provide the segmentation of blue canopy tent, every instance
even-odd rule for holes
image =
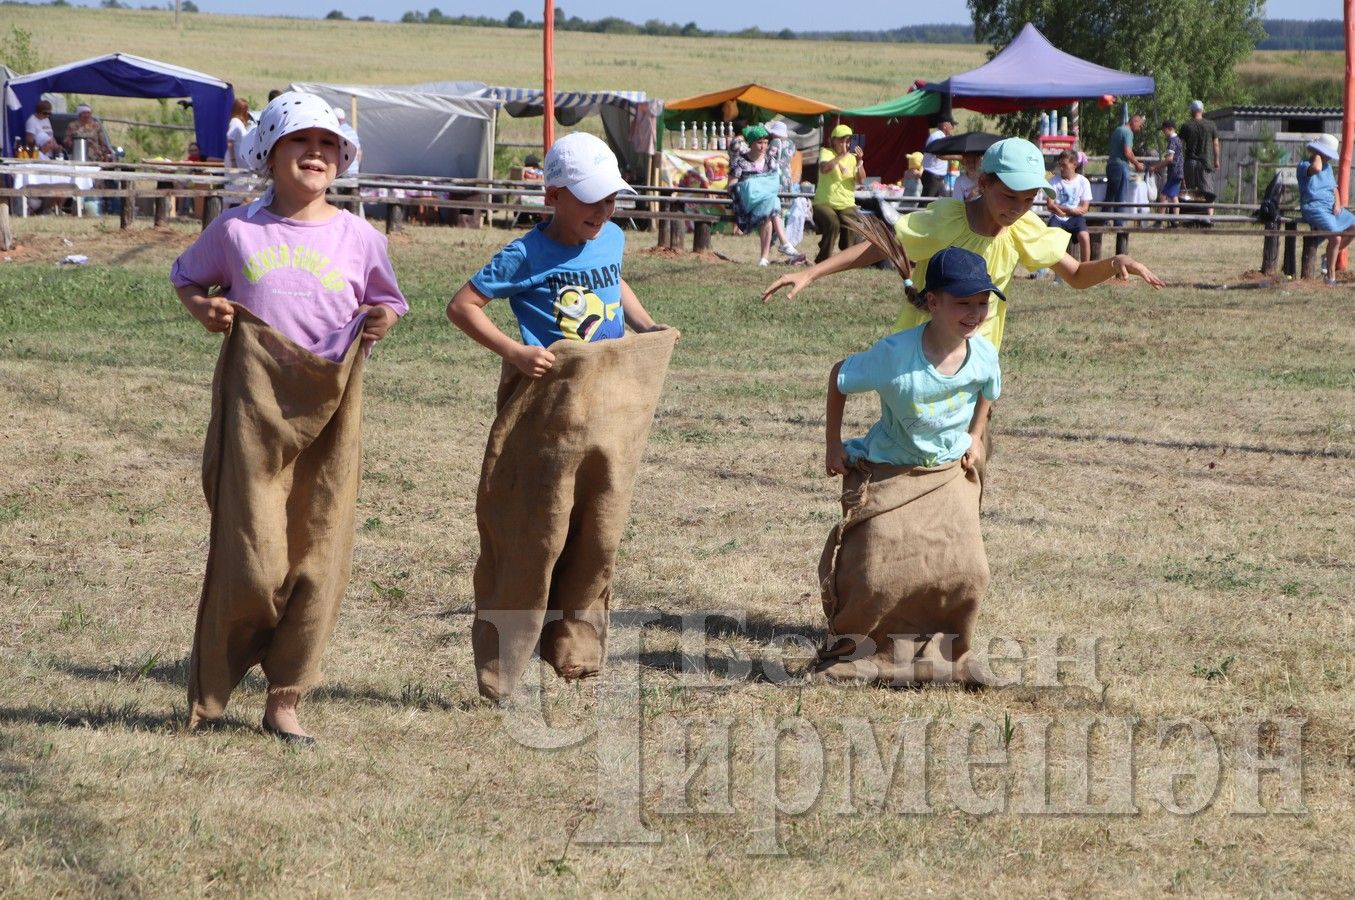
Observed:
[[[987,114],[1014,112],[1036,106],[1063,106],[1088,97],[1106,95],[1133,96],[1149,95],[1155,92],[1154,78],[1115,70],[1086,61],[1058,49],[1032,23],[1027,23],[1017,37],[991,60],[982,66],[939,82],[924,84],[927,91],[950,95],[951,105]]]
[[[190,98],[193,106],[196,140],[204,158],[223,158],[226,150],[226,135],[234,93],[231,84],[209,75],[169,64],[121,53],[114,53],[8,79],[5,85],[4,147],[8,152],[22,135],[25,123],[43,93],[52,92],[155,99]]]

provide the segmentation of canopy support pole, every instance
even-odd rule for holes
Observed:
[[[1345,51],[1345,79],[1343,95],[1344,108],[1338,177],[1338,201],[1343,208],[1349,202],[1350,168],[1352,157],[1352,142],[1355,138],[1355,66],[1355,0],[1344,0]],[[1348,264],[1347,251],[1342,250],[1337,261],[1337,270],[1345,270]],[[1329,273],[1333,278],[1336,273]]]
[[[548,151],[554,141],[554,56],[553,52],[554,30],[554,0],[545,0],[544,5],[543,40],[543,67],[544,71],[543,100],[543,152]]]

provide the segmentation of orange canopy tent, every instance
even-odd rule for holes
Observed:
[[[662,126],[657,130],[661,141],[664,131],[677,129],[679,122],[719,122],[742,118],[751,124],[768,121],[780,115],[808,124],[817,124],[821,116],[839,111],[839,107],[754,83],[750,83],[727,89],[665,103]]]

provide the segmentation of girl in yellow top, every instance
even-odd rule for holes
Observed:
[[[967,202],[951,198],[938,199],[925,208],[899,219],[895,229],[899,240],[916,267],[911,279],[925,284],[927,260],[948,245],[967,249],[983,257],[989,274],[998,289],[1005,293],[1018,263],[1028,270],[1050,267],[1069,285],[1080,290],[1110,280],[1137,276],[1156,288],[1164,283],[1146,267],[1127,255],[1083,263],[1067,253],[1068,232],[1048,226],[1030,210],[1039,191],[1052,192],[1045,180],[1043,157],[1033,144],[1017,137],[996,142],[984,155],[980,167],[980,196]],[[805,287],[824,275],[870,265],[885,258],[883,252],[864,242],[810,268],[778,278],[763,292],[764,303],[781,287],[790,287],[788,298],[793,298]],[[999,298],[990,305],[988,316],[978,332],[1001,349],[1007,302]],[[894,330],[911,328],[928,320],[931,314],[906,302]]]

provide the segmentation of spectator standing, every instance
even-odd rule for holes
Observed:
[[[943,196],[945,179],[948,169],[948,159],[925,151],[923,159],[922,195],[932,197]],[[928,136],[925,146],[930,146],[933,142],[949,136],[954,132],[955,120],[948,115],[944,115],[938,121],[935,127]]]
[[[1144,171],[1144,164],[1138,160],[1133,151],[1134,135],[1142,128],[1143,116],[1135,113],[1128,121],[1112,131],[1108,151],[1106,201],[1110,203],[1128,203],[1132,198],[1131,171]],[[1118,219],[1113,221],[1116,227],[1123,225],[1123,220]],[[1117,207],[1113,210],[1118,212],[1121,208]]]
[[[796,148],[794,143],[789,137],[787,125],[784,121],[773,121],[766,126],[770,139],[768,151],[768,158],[780,174],[780,193],[790,193],[792,188],[792,163]]]
[[[227,130],[227,143],[224,164],[224,169],[250,169],[249,161],[243,157],[247,136],[253,128],[248,102],[242,98],[237,98],[233,101],[231,118]],[[241,204],[243,200],[242,192],[246,191],[252,181],[237,177],[226,181],[224,186],[227,192],[223,199],[223,208],[230,208]]]
[[[1182,141],[1176,131],[1174,122],[1166,119],[1162,124],[1161,129],[1167,142],[1163,158],[1152,166],[1152,172],[1165,172],[1164,182],[1159,192],[1159,200],[1165,207],[1164,211],[1171,214],[1179,213],[1178,200],[1184,177],[1184,168],[1185,156]],[[1174,222],[1167,227],[1177,227]]]
[[[340,106],[332,109],[339,124],[339,131],[357,149],[355,157],[347,173],[348,177],[357,178],[360,173],[360,164],[363,157],[363,153],[358,135],[355,129],[347,122],[346,113]],[[364,215],[362,203],[359,198],[360,190],[357,186],[338,188],[338,193],[354,198],[342,207],[360,217]]]
[[[857,217],[855,202],[855,187],[864,182],[863,148],[859,146],[849,151],[852,134],[850,126],[841,123],[830,131],[829,146],[821,148],[818,168],[819,172],[812,212],[815,229],[821,237],[815,263],[825,261],[834,254],[835,248],[844,250],[856,242],[855,234],[844,225]]]
[[[1204,103],[1193,99],[1189,105],[1190,119],[1181,126],[1180,135],[1185,154],[1183,177],[1186,190],[1203,196],[1206,201],[1212,204],[1217,196],[1213,182],[1212,174],[1217,168],[1220,155],[1220,146],[1216,126],[1212,121],[1204,118]],[[1214,214],[1212,206],[1207,213]]]
[[[224,162],[225,168],[247,168],[247,164],[240,156],[245,135],[249,132],[251,118],[248,102],[242,98],[237,98],[233,101],[231,116],[227,131],[227,146]]]
[[[922,183],[924,175],[923,164],[924,153],[919,151],[906,154],[907,168],[903,179],[904,197],[922,197]]]

